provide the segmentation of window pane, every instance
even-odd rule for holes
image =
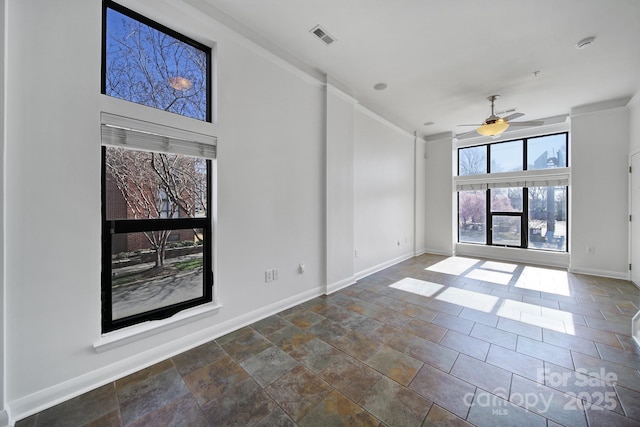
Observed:
[[[458,150],[459,158],[459,176],[482,174],[487,173],[487,146],[479,146],[477,147],[464,148]]]
[[[528,170],[544,169],[567,166],[567,134],[559,134],[533,138],[529,138],[527,144],[527,152]]]
[[[486,243],[486,191],[462,191],[458,193],[459,199],[459,241],[470,243]]]
[[[202,231],[190,229],[115,234],[112,243],[112,278],[111,283],[113,320],[116,320],[198,298],[203,297],[203,256]]]
[[[492,215],[492,241],[494,245],[498,245],[521,246],[521,216],[508,216]]]
[[[107,8],[106,25],[104,85],[104,93],[110,96],[201,120],[208,120],[208,84],[207,80],[210,48],[196,48],[197,42],[188,43],[130,17],[111,8]]]
[[[495,188],[490,190],[491,194],[491,208],[492,212],[522,212],[522,205],[523,189],[514,187],[512,188]]]
[[[150,152],[113,147],[106,147],[105,161],[106,181],[106,220],[124,219],[189,218],[206,216],[207,184],[207,164],[205,159],[180,155]]]
[[[567,239],[567,187],[558,186],[560,187],[532,187],[528,189],[529,195],[529,248],[558,251],[566,251]]]
[[[521,171],[523,170],[523,141],[521,140],[489,145],[491,158],[490,171],[492,173],[500,172]]]

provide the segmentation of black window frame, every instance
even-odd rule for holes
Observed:
[[[212,196],[212,160],[206,158],[207,184],[206,198],[207,202],[206,217],[190,217],[147,219],[107,219],[107,196],[106,147],[102,145],[101,154],[101,206],[102,228],[102,266],[101,289],[102,317],[102,332],[105,333],[148,321],[166,319],[183,310],[213,301],[213,269]],[[111,251],[114,234],[164,230],[179,230],[181,229],[202,229],[203,247],[203,282],[202,297],[184,301],[148,311],[113,320],[112,279],[112,258]]]
[[[512,212],[492,211],[491,204],[491,188],[486,188],[485,243],[467,242],[460,242],[460,227],[458,223],[457,240],[458,243],[471,244],[482,246],[505,247],[536,250],[535,248],[529,248],[529,200],[528,187],[517,187],[522,189],[523,193],[522,208],[522,212]],[[517,246],[500,244],[493,244],[493,215],[521,217],[521,245]],[[522,141],[522,155],[523,167],[522,172],[529,170],[528,165],[528,140],[557,135],[565,135],[565,152],[567,163],[569,158],[569,132],[555,132],[557,133],[546,134],[501,141],[492,143],[487,143],[474,146],[464,147],[457,148],[458,160],[457,170],[460,177],[460,154],[461,150],[472,148],[484,147],[486,151],[486,167],[487,173],[482,175],[488,175],[501,172],[491,172],[491,150],[489,146],[517,141]],[[552,252],[567,253],[569,249],[569,197],[568,186],[565,186],[566,206],[566,242],[564,251],[550,251]],[[460,199],[458,190],[457,204],[458,218],[460,214]],[[473,175],[463,175],[466,176],[475,176]]]
[[[213,119],[212,106],[212,51],[211,47],[190,38],[157,22],[146,17],[111,0],[103,0],[102,21],[101,74],[101,94],[109,96],[106,92],[107,62],[107,35],[108,30],[107,25],[107,10],[111,9],[158,31],[166,34],[205,53],[206,55],[206,106],[205,121],[211,123]],[[198,119],[177,113],[173,113],[198,120]],[[136,102],[124,100],[130,102]]]

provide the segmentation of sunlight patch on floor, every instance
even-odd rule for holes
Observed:
[[[527,266],[519,276],[514,286],[518,288],[527,289],[567,296],[571,295],[569,284],[568,273],[564,271],[547,269],[538,267],[533,267]]]
[[[461,257],[450,257],[431,266],[426,268],[425,270],[453,275],[461,275],[468,270],[476,265],[482,261],[476,259]]]
[[[503,285],[508,285],[513,278],[513,274],[500,272],[496,271],[486,270],[481,268],[477,268],[470,271],[464,277],[476,280],[498,284]]]
[[[443,301],[488,313],[492,312],[495,306],[498,302],[500,298],[493,296],[463,289],[450,287],[435,296],[435,299]]]
[[[389,287],[412,293],[423,296],[430,297],[442,290],[445,286],[434,283],[416,279],[410,278],[405,278],[392,284]]]

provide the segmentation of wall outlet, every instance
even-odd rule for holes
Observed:
[[[267,283],[272,281],[273,279],[273,270],[265,270],[265,282]]]
[[[273,269],[272,272],[272,276],[274,281],[279,279],[279,269]]]
[[[591,255],[595,254],[595,247],[591,246],[587,246],[587,254],[593,254]]]

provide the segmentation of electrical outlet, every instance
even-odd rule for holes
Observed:
[[[305,264],[302,262],[300,262],[299,265],[298,270],[300,274],[303,274],[305,271]]]
[[[272,281],[273,279],[273,270],[265,270],[265,282],[267,283]]]
[[[272,276],[274,281],[279,279],[279,269],[273,269],[272,272]]]

